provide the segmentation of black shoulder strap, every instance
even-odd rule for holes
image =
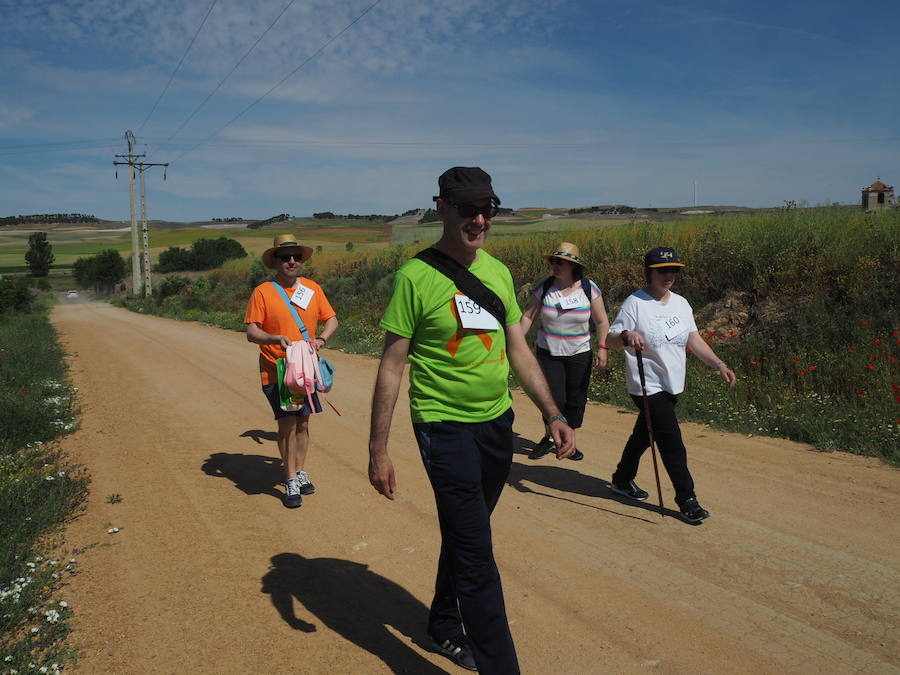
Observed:
[[[543,300],[548,293],[553,284],[554,278],[551,274],[542,282],[542,286],[541,299]]]
[[[592,301],[592,293],[590,281],[588,277],[582,275],[581,281],[582,289],[590,305]],[[592,334],[596,332],[596,324],[593,318],[592,313],[589,316],[589,330]]]
[[[506,308],[498,296],[464,266],[447,254],[433,247],[429,247],[413,256],[425,262],[450,279],[459,290],[472,299],[497,319],[504,330],[506,326]]]

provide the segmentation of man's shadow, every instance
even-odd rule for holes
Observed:
[[[393,673],[443,673],[447,672],[430,662],[387,629],[388,625],[424,649],[430,650],[424,631],[429,609],[398,584],[369,570],[367,565],[336,558],[307,558],[297,553],[281,553],[272,557],[270,570],[262,577],[262,592],[271,595],[272,603],[286,623],[296,630],[308,633],[315,632],[318,627],[297,615],[294,601],[330,629],[379,658]]]
[[[251,454],[218,452],[211,454],[204,462],[201,468],[207,475],[226,478],[232,481],[236,487],[248,495],[266,494],[281,500],[283,495],[274,487],[284,481],[284,474],[281,459],[277,457],[273,457]]]
[[[609,481],[582,473],[558,462],[552,452],[540,460],[530,460],[526,463],[512,462],[507,484],[518,491],[561,500],[635,519],[657,522],[648,518],[615,511],[573,499],[550,494],[534,489],[525,483],[530,483],[568,493],[607,500],[647,512],[648,516],[652,514],[659,516],[659,505],[648,502],[640,502],[629,499],[611,490]],[[535,443],[516,435],[514,449],[515,454],[528,454]],[[665,507],[662,512],[667,516],[674,517],[684,522],[680,512]]]

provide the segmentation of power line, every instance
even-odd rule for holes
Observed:
[[[301,140],[286,138],[280,138],[253,140],[218,141],[214,143],[207,143],[209,138],[197,142],[193,149],[205,143],[213,147],[256,147],[263,148],[287,145],[308,146],[339,146],[358,147],[373,146],[396,147],[433,147],[437,148],[452,147],[529,148],[606,148],[610,147],[633,148],[674,147],[694,148],[781,145],[789,146],[845,144],[850,143],[884,143],[900,141],[900,137],[863,138],[801,139],[721,139],[636,141],[622,140],[587,142],[558,141],[538,142],[426,141],[337,140]],[[177,147],[183,143],[171,143],[163,141],[154,145]]]
[[[95,141],[79,141],[49,144],[37,144],[30,146],[12,146],[0,147],[0,157],[47,153],[50,152],[55,153],[76,150],[103,149],[116,146],[118,141],[111,139],[99,139]],[[61,146],[73,146],[71,147],[59,147]]]
[[[216,136],[246,113],[289,79],[297,72],[315,58],[329,46],[365,16],[381,2],[381,0],[376,0],[371,4],[365,10],[339,32],[325,42],[322,46],[262,95],[251,103],[219,129],[194,146],[190,148],[178,156],[171,163],[177,162],[185,156]]]
[[[290,0],[275,19],[269,25],[266,29],[226,75],[206,97],[190,114],[167,140],[171,140],[178,134],[221,87],[255,48],[263,38],[281,18],[287,10],[294,4],[295,0]]]
[[[192,47],[195,41],[206,22],[218,0],[213,0],[207,12],[177,65],[147,116],[140,126],[138,133],[140,133],[144,126],[155,111],[174,78]]]

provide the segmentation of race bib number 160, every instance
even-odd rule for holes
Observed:
[[[472,299],[465,295],[458,294],[454,296],[457,310],[462,326],[469,329],[496,330],[499,328],[499,324],[495,318]]]

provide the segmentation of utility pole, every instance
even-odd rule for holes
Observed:
[[[141,295],[141,256],[139,248],[135,201],[135,171],[140,170],[141,188],[141,201],[143,252],[143,273],[144,295],[150,295],[152,291],[152,283],[150,269],[149,232],[147,219],[146,196],[144,177],[144,172],[148,167],[159,166],[167,167],[169,163],[148,163],[134,161],[145,156],[145,153],[135,154],[134,149],[136,142],[134,134],[129,130],[124,133],[129,146],[128,155],[115,155],[127,161],[114,161],[114,165],[129,165],[132,257],[133,296]]]

